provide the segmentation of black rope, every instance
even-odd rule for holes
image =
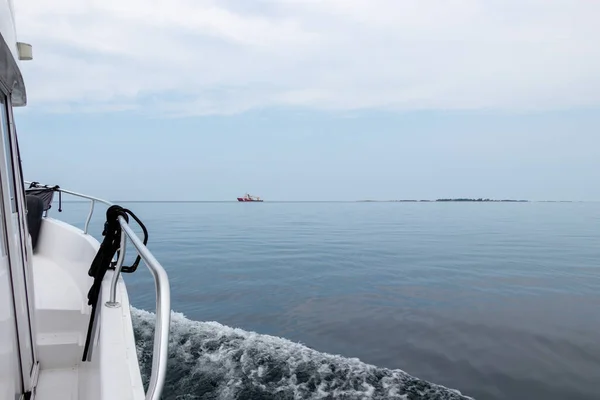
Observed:
[[[100,294],[102,281],[107,271],[111,266],[111,262],[120,245],[120,241],[122,232],[121,227],[118,221],[118,217],[121,216],[128,222],[128,216],[124,209],[116,205],[109,207],[106,213],[106,220],[102,234],[104,238],[87,274],[95,279],[88,293],[88,305],[91,305],[92,309],[88,326],[82,361],[86,361],[89,349],[98,300]]]
[[[143,242],[144,245],[147,245],[148,239],[148,231],[143,223],[131,210],[127,209],[123,209],[123,211],[131,216],[138,224],[141,228],[143,232],[144,237]],[[138,254],[134,262],[131,266],[122,266],[121,272],[126,273],[131,273],[135,272],[141,260],[141,256]],[[115,269],[115,263],[111,264],[111,269]],[[117,251],[117,259],[119,253]]]
[[[148,231],[143,223],[133,212],[118,205],[113,205],[107,209],[106,216],[106,220],[102,234],[104,237],[97,254],[92,263],[87,275],[94,277],[94,281],[88,293],[88,304],[92,306],[92,309],[88,326],[82,361],[87,361],[89,349],[91,343],[98,300],[100,296],[101,286],[104,277],[108,269],[114,269],[116,265],[112,261],[116,253],[118,260],[118,255],[121,251],[120,246],[121,237],[123,233],[118,219],[121,215],[129,224],[128,214],[140,225],[144,235],[143,244],[146,245],[148,241]],[[121,272],[127,273],[131,273],[135,272],[142,257],[138,254],[134,262],[131,266],[122,266]]]

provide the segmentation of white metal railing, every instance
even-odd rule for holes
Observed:
[[[105,306],[113,308],[116,304],[116,288],[125,256],[126,243],[128,238],[153,275],[156,293],[156,316],[151,375],[145,400],[159,400],[163,389],[167,370],[168,346],[170,323],[170,286],[167,273],[122,216],[118,216],[118,221],[125,235],[121,235],[121,248],[111,283],[109,300]],[[87,234],[90,221],[93,215],[95,203],[100,203],[110,207],[114,204],[106,200],[51,186],[35,184],[34,188],[46,188],[84,199],[90,200],[90,210],[85,222],[84,233]],[[25,184],[31,185],[30,181],[25,181]]]

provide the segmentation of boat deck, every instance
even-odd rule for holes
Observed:
[[[99,243],[75,227],[47,217],[42,223],[39,240],[31,260],[35,313],[35,341],[39,366],[38,385],[36,389],[36,399],[47,400],[69,399],[88,400],[143,400],[145,396],[137,358],[134,336],[126,287],[121,276],[116,287],[116,300],[121,306],[112,308],[104,306],[110,294],[113,271],[108,271],[103,280],[96,316],[97,329],[92,342],[91,359],[87,362],[82,362],[83,353],[92,309],[88,304],[87,294],[93,282],[87,272],[98,251]]]
[[[79,372],[77,367],[69,368],[45,370],[40,371],[35,400],[55,400],[59,399],[64,400],[75,400],[79,399],[78,391],[79,377]]]
[[[53,400],[58,399],[73,400],[80,399],[79,391],[80,377],[80,360],[83,350],[84,334],[89,315],[82,292],[68,269],[44,255],[36,254],[32,258],[32,267],[35,296],[36,319],[37,329],[36,341],[40,366],[38,385],[36,389],[36,400]]]

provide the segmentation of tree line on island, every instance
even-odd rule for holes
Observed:
[[[526,202],[529,200],[520,200],[506,199],[498,200],[486,198],[487,199],[481,198],[476,199],[466,198],[459,198],[455,199],[438,199],[434,201],[441,202],[446,202],[450,201],[461,202]]]
[[[388,200],[385,202],[529,202],[529,200],[523,200],[503,199],[499,200],[486,198],[439,198],[441,199],[431,200]],[[361,200],[361,202],[380,202],[377,200]]]

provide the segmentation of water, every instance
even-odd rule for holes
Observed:
[[[172,305],[177,314],[174,319],[166,399],[409,398],[460,398],[456,393],[427,382],[457,389],[463,394],[479,399],[600,399],[600,267],[600,203],[416,203],[126,203],[145,222],[151,232],[149,247],[168,270],[172,286]],[[152,316],[141,310],[155,310],[152,278],[146,269],[125,277],[134,309],[134,322],[143,369],[148,372]],[[88,210],[86,204],[64,204],[63,219],[81,224]],[[101,215],[97,215],[91,227],[96,235],[101,232]]]

